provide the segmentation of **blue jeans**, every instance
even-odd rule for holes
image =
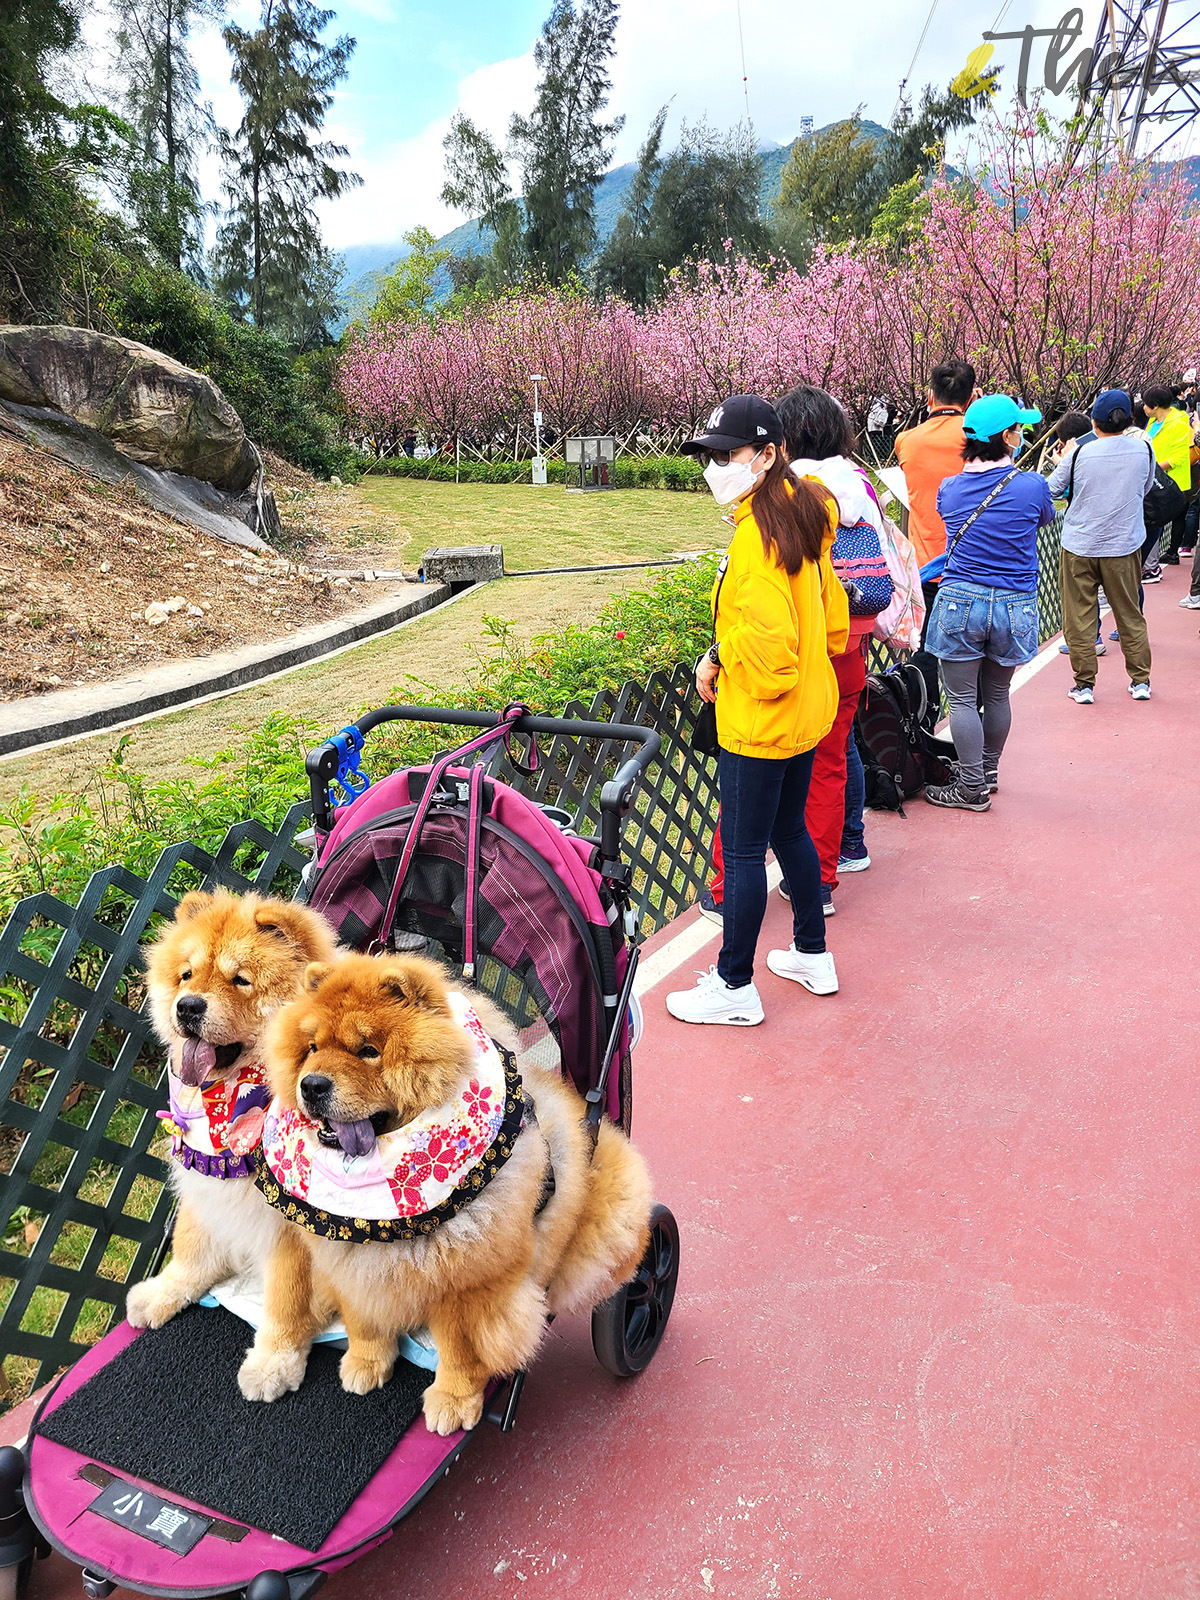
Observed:
[[[1036,593],[1004,590],[959,579],[943,579],[928,627],[925,648],[942,662],[976,660],[985,657],[1001,666],[1015,668],[1035,658],[1038,648],[1038,613]]]
[[[865,844],[863,815],[865,802],[865,774],[852,725],[847,746],[847,773],[845,797],[845,817],[839,854],[843,856],[860,854]]]
[[[725,875],[722,906],[724,936],[717,964],[718,975],[732,988],[752,982],[755,950],[768,899],[765,860],[768,847],[773,849],[791,893],[794,943],[799,951],[816,954],[825,950],[820,868],[816,849],[806,829],[805,810],[814,757],[813,750],[784,759],[769,759],[739,755],[720,749],[721,838]]]

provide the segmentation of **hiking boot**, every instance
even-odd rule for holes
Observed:
[[[811,953],[800,953],[793,944],[786,950],[770,950],[767,956],[767,967],[777,975],[797,982],[816,995],[828,995],[838,992],[838,982],[833,957],[829,952]]]
[[[1190,594],[1180,599],[1178,604],[1181,608],[1195,610],[1200,610],[1200,595],[1194,595]]]
[[[1082,705],[1090,705],[1094,703],[1094,691],[1092,685],[1074,685],[1068,692],[1069,697],[1076,703]]]
[[[692,990],[672,992],[666,996],[666,1007],[672,1016],[687,1023],[750,1026],[761,1024],[764,1019],[764,1012],[756,986],[752,983],[732,989],[720,977],[714,964],[707,972],[698,972],[698,982]]]
[[[1131,683],[1129,687],[1129,692],[1134,700],[1143,701],[1148,701],[1151,697],[1151,689],[1149,681],[1140,683]]]
[[[869,854],[864,844],[859,852],[845,853],[840,854],[837,865],[838,874],[862,872],[870,868],[871,862]]]
[[[939,786],[925,786],[924,797],[931,804],[941,807],[963,809],[976,812],[984,812],[990,808],[991,801],[986,787],[978,790],[971,790],[965,787],[960,777],[956,777],[950,784]]]
[[[701,914],[713,922],[723,926],[723,916],[722,903],[715,900],[710,890],[705,890],[699,900],[698,907]]]

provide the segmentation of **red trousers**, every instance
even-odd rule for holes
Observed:
[[[861,645],[831,659],[839,685],[839,703],[832,728],[816,749],[806,808],[806,825],[817,849],[823,887],[837,888],[837,868],[845,817],[845,791],[847,771],[846,751],[852,723],[866,680],[865,655]]]
[[[864,641],[846,653],[831,658],[839,686],[839,702],[833,725],[816,750],[806,809],[806,825],[817,849],[823,886],[837,888],[837,867],[845,816],[846,752],[850,729],[866,680]],[[713,875],[709,887],[715,902],[720,905],[723,895],[724,871],[719,826],[713,840]]]

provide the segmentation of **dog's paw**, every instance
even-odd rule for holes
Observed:
[[[154,1279],[136,1284],[128,1293],[126,1301],[126,1319],[134,1328],[159,1329],[189,1303],[187,1299],[165,1287],[160,1280]]]
[[[423,1407],[426,1424],[430,1431],[445,1437],[459,1430],[469,1431],[477,1426],[481,1419],[483,1408],[483,1395],[482,1391],[466,1396],[456,1395],[440,1387],[436,1381],[424,1392]]]
[[[339,1368],[342,1386],[347,1392],[364,1395],[386,1384],[392,1373],[394,1365],[394,1357],[365,1356],[353,1350],[347,1350],[341,1360]]]
[[[241,1393],[247,1400],[269,1402],[299,1388],[305,1375],[307,1352],[291,1350],[274,1352],[260,1351],[251,1347],[238,1373],[238,1382]]]

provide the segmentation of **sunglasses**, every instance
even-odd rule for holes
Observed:
[[[697,458],[702,468],[710,464],[715,464],[722,467],[728,465],[731,459],[731,452],[727,450],[702,450],[697,453]]]

